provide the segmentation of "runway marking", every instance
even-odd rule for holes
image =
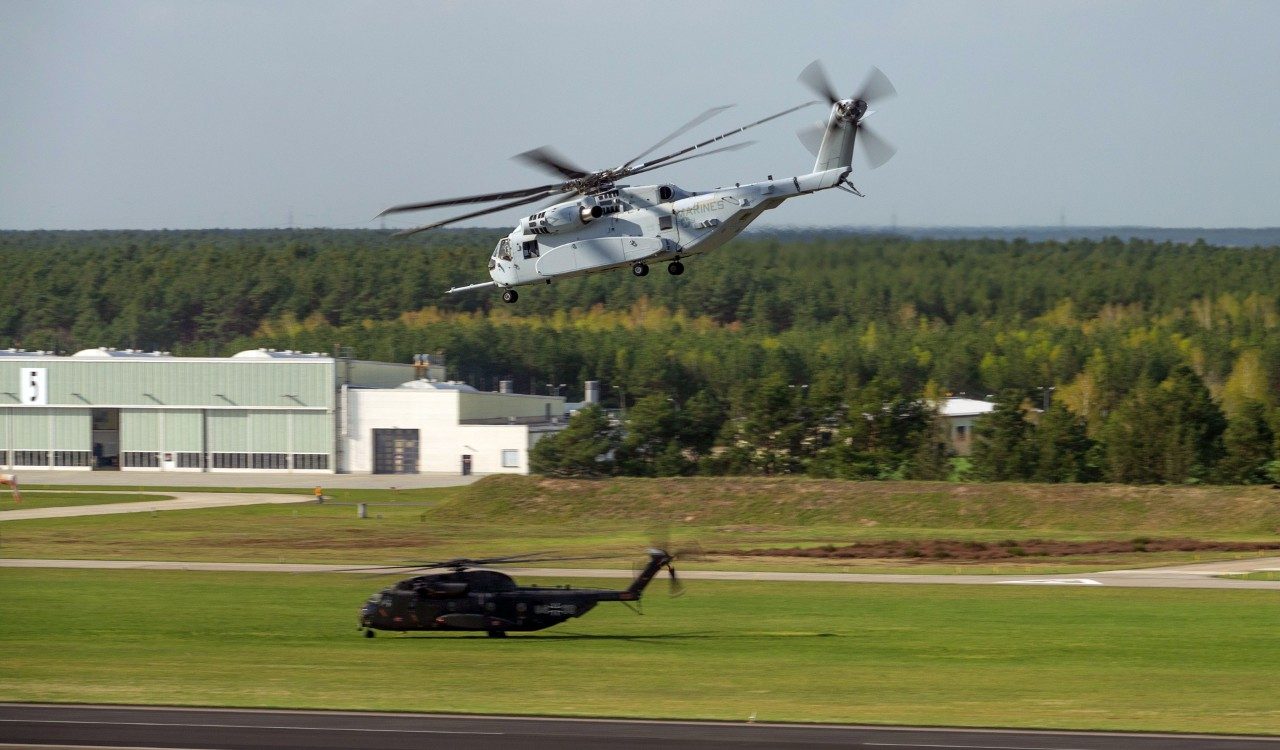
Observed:
[[[1049,747],[1042,745],[1031,747],[1016,745],[923,745],[918,742],[862,742],[866,747],[957,747],[968,750],[1084,750],[1079,747]]]
[[[1001,581],[998,583],[1007,584],[1044,585],[1104,585],[1103,583],[1093,579],[1082,578],[1078,579],[1039,579],[1017,580]]]
[[[68,745],[64,744],[52,745],[33,745],[29,743],[8,743],[0,742],[0,748],[14,748],[18,750],[31,750],[38,747],[42,750],[198,750],[193,748],[185,748],[149,746]]]
[[[417,734],[468,735],[505,735],[505,732],[446,730],[395,729],[383,728],[360,728],[272,725],[206,724],[171,723],[165,722],[119,722],[75,720],[5,719],[0,719],[4,723],[61,724],[108,726],[172,727],[191,728],[218,728],[315,731],[326,732],[367,732]]]

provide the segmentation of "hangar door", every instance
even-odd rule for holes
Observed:
[[[392,429],[376,428],[372,430],[374,454],[373,474],[418,474],[419,434],[418,429]]]

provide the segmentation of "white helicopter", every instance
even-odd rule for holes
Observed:
[[[702,192],[691,192],[672,185],[627,186],[617,181],[686,160],[749,146],[749,142],[701,150],[720,141],[818,102],[808,102],[663,156],[641,162],[642,158],[728,107],[713,107],[637,156],[614,168],[589,173],[575,166],[546,146],[514,157],[555,174],[563,181],[529,188],[394,206],[379,215],[466,204],[505,203],[397,233],[404,236],[551,198],[552,204],[522,219],[514,230],[498,242],[488,263],[491,281],[449,289],[449,294],[493,286],[503,288],[502,299],[510,304],[518,299],[517,286],[540,283],[630,266],[635,277],[647,276],[650,263],[667,262],[668,273],[679,276],[685,270],[681,259],[714,250],[737,235],[762,213],[793,197],[835,187],[862,196],[849,180],[855,138],[859,133],[872,169],[886,163],[897,150],[863,124],[870,103],[896,95],[896,89],[882,72],[873,67],[856,95],[840,99],[818,60],[807,66],[798,78],[832,106],[827,120],[798,131],[801,140],[817,158],[811,173]]]

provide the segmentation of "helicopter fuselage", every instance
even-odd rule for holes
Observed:
[[[644,568],[626,590],[618,590],[556,586],[520,586],[507,574],[493,570],[473,568],[407,578],[370,597],[360,610],[359,623],[369,636],[375,630],[404,631],[483,631],[494,637],[510,631],[538,631],[586,614],[602,601],[639,602],[645,588],[660,569],[671,566],[671,555],[656,549]]]
[[[843,166],[836,169],[695,193],[670,185],[631,186],[619,185],[570,201],[558,203],[521,220],[520,224],[497,244],[488,263],[493,284],[505,288],[606,271],[627,266],[679,260],[714,250],[738,235],[761,214],[790,198],[838,186],[851,170]]]

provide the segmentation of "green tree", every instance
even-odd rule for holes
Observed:
[[[612,474],[613,464],[612,455],[618,444],[616,430],[598,404],[583,409],[572,417],[566,429],[557,434],[545,437],[538,441],[531,452],[531,468],[535,473],[561,477],[592,477]]]
[[[1238,415],[1230,420],[1224,434],[1225,455],[1218,465],[1218,474],[1221,481],[1236,484],[1256,484],[1270,482],[1269,465],[1276,457],[1275,448],[1275,435],[1267,421],[1267,409],[1260,401],[1248,400],[1240,407]]]
[[[975,423],[973,450],[971,457],[974,476],[986,481],[1028,480],[1034,474],[1036,457],[1032,440],[1032,426],[1028,421],[1022,404],[1023,395],[1009,390],[997,402],[993,411],[978,418]]]
[[[1210,478],[1223,452],[1223,436],[1226,426],[1226,419],[1221,410],[1213,401],[1201,378],[1187,365],[1178,365],[1161,385],[1165,407],[1164,413],[1168,418],[1168,444],[1166,448],[1164,473],[1166,481],[1181,482],[1191,479],[1203,481]]]
[[[1142,382],[1125,397],[1108,416],[1101,434],[1101,442],[1104,447],[1106,463],[1105,475],[1109,481],[1123,483],[1150,483],[1166,481],[1165,464],[1165,452],[1169,441],[1168,432],[1170,420],[1162,413],[1168,404],[1160,390],[1149,382]]]
[[[684,416],[671,397],[656,393],[641,398],[628,410],[622,438],[617,453],[617,465],[622,473],[635,476],[669,476],[684,473],[688,470],[687,462],[675,459],[682,456],[680,439],[685,423]]]
[[[1098,471],[1091,460],[1096,443],[1088,437],[1086,421],[1072,412],[1060,402],[1054,402],[1040,417],[1034,429],[1035,468],[1031,477],[1034,481],[1047,482],[1085,482],[1096,481],[1099,477]]]

